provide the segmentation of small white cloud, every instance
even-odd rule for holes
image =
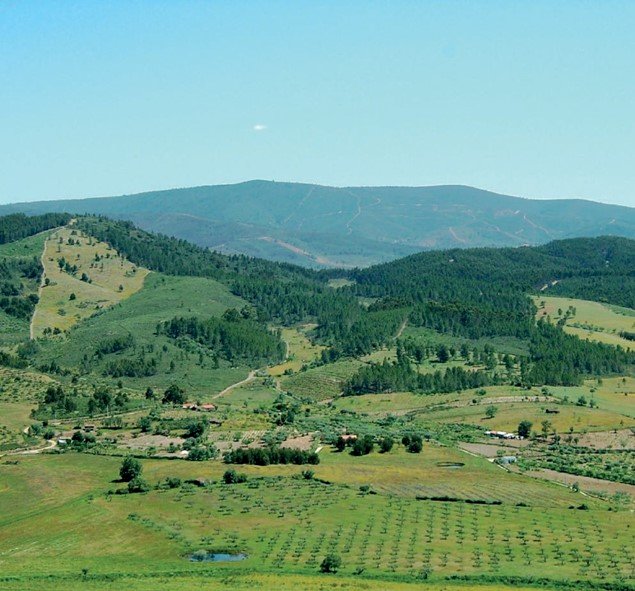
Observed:
[[[267,126],[263,124],[256,124],[253,126],[253,130],[257,132],[263,131],[267,129]]]

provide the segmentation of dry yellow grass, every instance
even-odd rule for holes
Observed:
[[[103,242],[99,242],[76,231],[71,227],[63,228],[52,234],[46,242],[42,260],[44,268],[43,285],[40,290],[40,298],[32,322],[31,337],[41,336],[46,328],[64,330],[68,329],[81,320],[90,316],[99,310],[113,305],[129,297],[142,288],[148,270],[137,266],[117,255],[116,251]],[[78,268],[74,276],[62,270],[57,262],[62,258]],[[90,282],[80,280],[84,272],[90,278]],[[75,294],[75,299],[71,300],[71,294]],[[69,239],[76,243],[69,245]]]
[[[305,325],[299,328],[282,328],[282,338],[287,344],[287,361],[268,369],[270,375],[277,377],[283,375],[286,370],[299,371],[304,364],[313,361],[325,347],[312,344],[306,336],[305,331],[311,328],[311,325]]]
[[[541,296],[533,298],[539,308],[538,313],[539,318],[546,315],[554,322],[560,319],[571,305],[576,309],[575,316],[568,319],[564,327],[565,332],[577,336],[582,339],[586,339],[613,345],[620,345],[626,349],[631,349],[635,346],[633,342],[618,336],[621,331],[632,332],[635,328],[635,316],[617,312],[613,309],[601,303],[577,299]],[[544,307],[540,306],[544,301]],[[557,313],[561,310],[562,314]]]

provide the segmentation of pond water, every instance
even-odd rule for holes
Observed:
[[[195,562],[234,562],[243,560],[247,558],[247,555],[243,553],[234,554],[226,553],[215,553],[200,551],[198,551],[190,556],[190,561]]]
[[[443,467],[446,468],[455,469],[463,467],[465,464],[462,462],[438,462],[435,464],[439,467]]]

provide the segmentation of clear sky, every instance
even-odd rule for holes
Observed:
[[[341,185],[404,185],[465,184],[526,197],[579,197],[635,206],[635,1],[519,0],[376,2],[336,0],[329,2],[208,1],[4,1],[0,2],[0,202],[122,194],[154,189],[243,181],[256,178]]]

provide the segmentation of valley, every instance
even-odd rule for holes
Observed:
[[[407,589],[500,591],[504,589],[635,589],[635,354],[633,343],[635,242],[626,238],[606,237],[557,241],[538,247],[469,249],[420,253],[365,269],[314,270],[238,255],[224,255],[116,220],[83,215],[58,219],[33,217],[31,234],[0,244],[4,300],[0,312],[0,586],[4,589],[246,589],[258,585],[264,589]],[[362,200],[346,219],[350,229],[363,220]],[[215,553],[241,559],[214,563]],[[310,208],[314,192],[303,201]]]

